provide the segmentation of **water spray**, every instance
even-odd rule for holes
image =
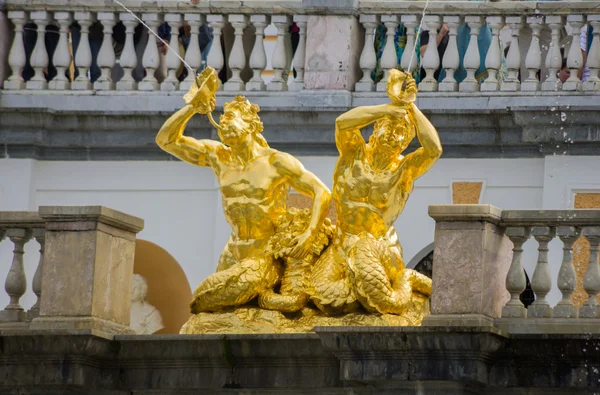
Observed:
[[[425,14],[428,7],[429,1],[430,0],[427,0],[425,5],[423,9],[421,19],[418,27],[417,30],[415,41],[415,45],[414,50],[411,54],[411,57],[408,66],[408,71],[410,74],[411,70],[411,67],[414,56],[417,50],[417,42],[419,41],[420,35],[421,30]]]

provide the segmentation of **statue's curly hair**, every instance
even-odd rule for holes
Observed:
[[[243,120],[249,124],[250,129],[249,131],[261,146],[267,146],[266,140],[260,135],[265,128],[258,115],[260,108],[258,105],[250,102],[243,96],[236,96],[233,101],[228,102],[224,104],[224,112],[231,111],[235,111],[240,113]]]

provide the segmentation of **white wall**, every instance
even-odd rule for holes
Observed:
[[[0,210],[36,210],[39,205],[104,205],[143,218],[146,226],[138,237],[157,244],[167,250],[183,266],[193,290],[208,275],[213,272],[222,249],[229,235],[229,228],[224,220],[218,188],[211,170],[176,162],[61,162],[3,159],[0,163]],[[451,204],[451,186],[453,181],[480,181],[484,183],[480,202],[513,209],[572,208],[573,192],[600,190],[600,180],[595,169],[600,168],[600,157],[550,157],[543,159],[441,159],[431,171],[418,180],[404,212],[396,223],[406,262],[433,241],[434,221],[426,215],[429,204]],[[300,157],[301,161],[330,187],[336,157]],[[10,266],[12,245],[7,240],[0,244],[0,282],[3,282]],[[28,280],[32,279],[37,263],[37,243],[30,242],[26,251],[26,269]],[[537,245],[531,239],[526,245],[524,260],[525,267],[531,277],[535,266]],[[560,263],[560,242],[552,242],[550,259],[552,270],[556,276]],[[36,298],[29,289],[22,304],[28,308]],[[559,291],[554,291],[549,298],[552,304],[559,299]],[[4,292],[0,292],[0,305],[4,306],[8,301]]]

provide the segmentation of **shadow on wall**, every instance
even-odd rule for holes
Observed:
[[[164,327],[155,334],[178,334],[181,327],[190,317],[189,303],[192,299],[192,294],[187,277],[179,264],[166,250],[151,242],[138,239],[136,245],[134,267],[134,273],[141,275],[146,279],[148,287],[147,301],[161,312]]]

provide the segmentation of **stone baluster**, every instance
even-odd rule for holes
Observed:
[[[521,60],[519,44],[519,36],[522,25],[522,17],[510,16],[512,17],[506,17],[506,23],[510,25],[512,38],[506,61],[506,65],[508,69],[508,74],[505,80],[501,84],[501,91],[520,91],[520,83],[518,77],[521,64]]]
[[[264,15],[252,15],[249,20],[255,28],[255,41],[249,61],[249,65],[253,71],[253,75],[250,81],[246,85],[246,90],[251,91],[265,91],[266,86],[262,77],[262,73],[267,65],[267,59],[264,47],[264,30],[270,23],[270,16]]]
[[[286,65],[284,69],[283,76],[284,81],[288,84],[288,88],[289,90],[290,81],[289,76],[291,71],[292,65],[293,51],[292,49],[291,32],[289,28],[286,31],[285,39],[286,43],[285,45],[286,53]],[[292,74],[292,80],[293,78],[293,72]]]
[[[394,38],[399,24],[399,17],[392,15],[381,15],[381,21],[387,29],[386,36],[386,41],[380,61],[381,68],[384,73],[382,80],[377,84],[376,89],[378,91],[385,91],[390,70],[398,67],[397,56],[395,48]]]
[[[177,55],[179,52],[179,29],[182,25],[182,15],[170,13],[165,15],[165,22],[167,22],[171,28],[171,38],[169,42],[170,50],[167,51],[166,58],[167,76],[160,86],[161,91],[173,91],[179,89],[179,81],[176,74],[181,65],[181,61]]]
[[[565,82],[562,87],[564,91],[577,91],[582,89],[582,83],[578,75],[578,71],[583,65],[583,57],[580,46],[581,29],[584,24],[584,17],[581,15],[567,15],[567,22],[571,30],[571,36],[572,38],[570,47],[567,58],[567,66],[570,70],[570,77]]]
[[[542,64],[542,56],[539,37],[542,27],[542,17],[533,16],[526,19],[527,23],[532,30],[531,42],[525,60],[525,65],[528,71],[528,77],[521,83],[521,91],[538,91],[540,88],[540,83],[536,74],[540,71]]]
[[[296,71],[296,78],[289,85],[289,89],[292,91],[299,91],[304,89],[304,73],[306,54],[306,33],[308,21],[308,15],[294,15],[294,21],[297,25],[299,29],[299,40],[297,49],[293,59],[293,67]],[[291,44],[290,49],[291,51]]]
[[[48,65],[49,60],[47,50],[45,44],[45,35],[46,27],[48,24],[50,16],[49,12],[43,11],[32,11],[30,17],[37,26],[37,38],[36,43],[30,57],[30,63],[34,70],[35,74],[26,84],[26,89],[37,90],[44,90],[48,88],[48,84],[45,77],[44,72]]]
[[[75,65],[78,70],[78,76],[72,84],[72,90],[92,90],[92,84],[88,76],[88,71],[92,64],[92,57],[89,39],[89,29],[93,22],[93,14],[90,12],[75,12],[74,18],[76,19],[81,27],[81,37],[75,53]]]
[[[45,236],[45,229],[35,229],[33,232],[33,236],[39,244],[40,248],[40,254],[38,266],[34,275],[32,283],[32,289],[37,297],[37,299],[35,303],[30,309],[27,313],[27,320],[30,321],[34,318],[38,317],[39,313],[41,298],[41,290],[43,267],[44,258]]]
[[[137,83],[133,77],[133,71],[137,65],[137,57],[134,45],[133,34],[134,36],[134,30],[138,23],[136,19],[129,13],[120,13],[120,19],[126,29],[126,37],[124,46],[120,58],[119,63],[124,73],[121,79],[115,84],[118,91],[128,91],[137,90]]]
[[[426,72],[426,76],[419,84],[419,90],[426,92],[429,91],[437,91],[438,87],[438,83],[434,76],[435,71],[440,67],[440,61],[439,54],[437,50],[436,41],[437,31],[441,25],[441,17],[434,15],[426,15],[424,18],[424,24],[429,32],[429,44],[426,52],[423,58],[423,67]]]
[[[446,76],[443,81],[439,85],[439,91],[458,91],[458,84],[454,76],[455,71],[459,68],[460,62],[457,41],[457,32],[461,22],[459,16],[445,16],[443,20],[446,25],[447,23],[449,30],[449,36],[447,48],[442,61],[442,65],[446,72]]]
[[[374,32],[379,22],[379,17],[375,15],[360,14],[360,23],[365,27],[365,40],[364,45],[359,62],[360,67],[363,73],[361,80],[355,84],[355,91],[359,92],[370,91],[374,91],[375,85],[371,77],[371,72],[376,66],[376,55],[374,45]]]
[[[530,238],[530,229],[526,227],[511,227],[507,229],[506,233],[513,244],[513,255],[510,267],[506,279],[506,288],[511,296],[510,300],[506,303],[502,310],[502,317],[519,318],[523,318],[527,317],[527,311],[520,299],[521,293],[526,289],[526,279],[522,263],[523,244]]]
[[[502,49],[500,44],[499,35],[500,30],[504,25],[504,18],[500,16],[486,17],[486,23],[490,26],[492,33],[492,39],[485,60],[485,65],[488,72],[488,78],[481,84],[480,91],[498,91],[500,88],[500,83],[498,80],[498,71],[501,67],[502,61]]]
[[[190,26],[190,40],[184,58],[185,62],[197,73],[201,67],[202,55],[199,46],[199,29],[202,24],[202,15],[198,14],[184,14],[184,19]],[[180,83],[180,90],[188,91],[195,82],[196,74],[188,70],[188,74],[184,80]],[[213,40],[213,45],[216,44],[216,34]]]
[[[559,226],[556,231],[557,235],[563,243],[563,261],[558,276],[557,285],[562,294],[562,300],[553,308],[553,317],[558,318],[577,318],[578,312],[571,300],[571,294],[575,291],[577,283],[575,268],[573,264],[573,245],[580,235],[580,230],[574,227],[566,226]]]
[[[228,19],[234,29],[234,41],[229,58],[228,64],[232,73],[231,77],[224,85],[224,90],[237,92],[245,90],[245,84],[241,78],[241,73],[246,65],[246,57],[243,44],[243,37],[244,31],[248,24],[248,19],[247,15],[237,14],[231,14]]]
[[[148,38],[142,59],[142,64],[145,70],[146,74],[142,81],[139,82],[138,87],[139,91],[154,91],[159,89],[159,83],[155,76],[155,73],[160,64],[160,58],[157,43],[156,36],[149,31]],[[142,13],[142,19],[153,32],[157,33],[158,26],[161,24],[161,17],[155,13]]]
[[[600,315],[599,306],[597,300],[597,296],[600,292],[600,278],[599,255],[598,251],[600,240],[600,227],[596,226],[597,227],[584,227],[582,232],[583,236],[587,239],[590,244],[590,255],[587,270],[583,280],[583,289],[588,293],[588,298],[581,307],[579,311],[579,318],[598,318]]]
[[[103,26],[103,41],[98,54],[97,60],[98,66],[101,70],[101,74],[93,85],[94,89],[99,90],[114,90],[115,86],[111,76],[112,70],[115,64],[116,60],[113,44],[113,40],[112,36],[114,27],[116,23],[115,14],[111,12],[98,12],[97,18]]]
[[[535,300],[528,308],[528,316],[539,318],[552,318],[552,309],[546,299],[546,295],[550,292],[552,284],[551,275],[548,262],[548,245],[555,235],[555,230],[550,227],[534,227],[531,232],[538,243],[538,260],[531,281],[532,289],[535,293]]]
[[[416,54],[414,54],[416,41],[415,36],[416,32],[415,30],[419,24],[419,18],[415,15],[401,15],[401,21],[406,28],[407,38],[406,45],[401,58],[401,66],[404,71],[412,75],[412,72],[415,68],[417,64],[418,59]]]
[[[545,22],[551,30],[552,34],[550,46],[546,57],[545,64],[549,74],[545,81],[542,84],[542,90],[547,91],[555,91],[562,88],[562,83],[558,78],[557,74],[561,67],[562,63],[562,57],[560,45],[560,37],[564,22],[564,17],[560,16],[545,16]]]
[[[286,47],[289,45],[288,36],[288,30],[291,23],[291,17],[283,15],[274,15],[272,18],[272,22],[277,29],[277,41],[272,56],[272,66],[274,71],[274,75],[271,81],[267,85],[267,91],[288,91],[288,86],[284,77],[284,73],[287,73],[286,68],[288,68],[288,51]]]
[[[227,20],[226,16],[215,14],[208,14],[207,17],[207,21],[213,29],[213,41],[207,56],[207,62],[208,66],[212,67],[219,73],[224,66],[224,62],[223,51],[221,41],[222,30]]]
[[[71,88],[71,84],[66,75],[66,71],[70,65],[72,60],[71,54],[69,50],[68,39],[69,30],[72,20],[70,12],[54,12],[54,18],[58,23],[60,27],[59,38],[53,57],[53,64],[56,68],[57,72],[56,76],[49,82],[49,89],[54,90],[68,90]]]
[[[0,321],[9,322],[25,321],[26,315],[20,303],[20,299],[27,289],[27,285],[23,262],[24,246],[31,237],[31,231],[26,229],[9,229],[6,233],[7,237],[13,242],[14,246],[12,263],[5,282],[5,289],[10,298],[10,302],[0,313]]]
[[[480,85],[475,75],[481,64],[481,58],[479,54],[478,37],[480,28],[482,24],[482,18],[478,16],[468,16],[464,19],[470,30],[470,38],[464,60],[464,65],[467,74],[464,80],[460,83],[459,90],[467,92],[478,92],[480,89]]]
[[[597,15],[589,15],[587,19],[593,29],[593,36],[591,45],[587,59],[587,65],[590,71],[590,75],[587,81],[583,82],[583,91],[600,91],[600,78],[598,77],[600,70],[600,15],[596,14]]]
[[[8,19],[12,21],[15,27],[14,31],[15,33],[8,59],[8,63],[11,69],[12,73],[4,85],[4,90],[20,90],[25,89],[25,82],[22,77],[22,72],[26,62],[26,56],[23,38],[23,33],[24,25],[27,20],[27,13],[23,11],[8,11]]]

